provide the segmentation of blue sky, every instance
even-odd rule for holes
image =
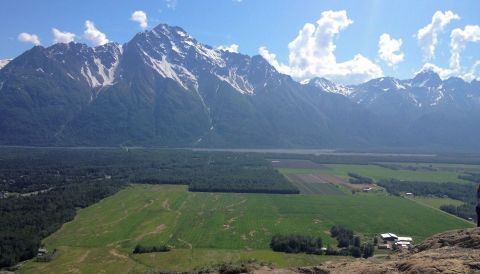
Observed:
[[[40,41],[42,46],[50,46],[53,42],[52,28],[75,34],[75,41],[91,45],[95,43],[85,37],[85,21],[93,22],[96,31],[103,33],[108,40],[123,43],[127,41],[142,29],[139,23],[131,20],[133,11],[143,11],[147,18],[147,30],[161,23],[181,26],[200,42],[214,46],[237,44],[239,52],[250,55],[261,54],[282,72],[290,74],[299,80],[316,76],[324,76],[340,82],[359,82],[382,75],[398,77],[402,79],[411,77],[424,66],[434,69],[444,77],[461,76],[469,80],[480,77],[480,40],[478,32],[480,23],[480,1],[435,1],[431,0],[417,1],[388,1],[372,0],[368,1],[270,0],[142,0],[135,1],[99,0],[72,1],[2,0],[0,11],[0,59],[14,58]],[[379,41],[382,34],[388,34],[383,36],[383,52],[379,53]],[[425,28],[422,41],[418,36],[421,28]],[[454,40],[455,56],[452,61],[452,40]],[[289,43],[296,39],[299,41],[289,48]],[[301,29],[305,30],[304,35],[298,35]],[[437,36],[436,43],[432,42],[433,36]],[[431,54],[432,43],[434,50]]]

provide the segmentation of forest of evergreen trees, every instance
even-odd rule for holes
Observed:
[[[47,192],[35,195],[14,197],[0,199],[0,267],[11,266],[22,260],[33,258],[36,254],[42,239],[54,232],[64,223],[73,219],[77,208],[81,208],[86,207],[114,193],[123,186],[122,184],[111,182],[99,181],[97,182],[86,182],[82,184],[70,184],[57,187]]]

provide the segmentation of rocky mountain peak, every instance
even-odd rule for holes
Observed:
[[[346,96],[350,95],[353,91],[353,89],[347,86],[337,84],[325,78],[321,77],[314,77],[316,78],[309,79],[301,82],[302,86],[303,85],[313,86],[325,92],[342,94],[342,95]]]
[[[412,81],[411,80],[412,86],[419,87],[433,88],[437,87],[441,85],[442,81],[440,77],[437,73],[430,69],[425,69],[416,74]]]

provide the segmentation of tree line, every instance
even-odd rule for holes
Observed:
[[[348,175],[352,178],[349,178],[349,182],[353,184],[373,184],[374,182],[375,181],[371,178],[354,173],[349,172]]]
[[[315,237],[296,234],[290,234],[288,235],[274,235],[271,240],[270,246],[272,250],[279,252],[292,253],[302,253],[322,255],[323,240],[319,237]]]
[[[150,246],[136,245],[133,251],[133,254],[151,253],[160,252],[167,252],[171,250],[171,248],[165,245],[154,246]]]

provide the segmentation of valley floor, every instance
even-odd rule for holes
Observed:
[[[45,263],[29,261],[22,265],[20,273],[96,273],[100,272],[115,273],[141,272],[149,270],[168,270],[185,271],[217,262],[254,258],[260,261],[270,262],[277,267],[288,267],[314,265],[325,261],[339,259],[334,257],[272,252],[269,248],[270,238],[277,233],[297,233],[322,237],[325,244],[335,244],[328,232],[332,225],[344,225],[368,239],[379,233],[388,232],[411,236],[418,242],[436,233],[448,230],[474,226],[470,223],[405,198],[389,196],[384,193],[363,193],[339,195],[291,195],[212,193],[188,193],[186,186],[156,185],[131,185],[118,193],[78,212],[74,220],[63,225],[61,229],[43,241],[48,250],[57,249],[57,254],[51,262]],[[131,254],[136,244],[149,245],[171,245],[173,250],[165,253]]]

